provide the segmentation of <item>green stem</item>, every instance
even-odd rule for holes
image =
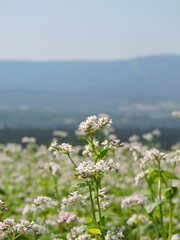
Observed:
[[[57,185],[57,180],[55,175],[51,175],[53,176],[53,180],[55,185],[55,190],[58,201],[58,206],[60,212],[61,209],[60,202],[60,198]]]
[[[100,227],[103,227],[103,221],[102,217],[100,204],[99,197],[99,184],[97,180],[96,183],[96,197],[98,208],[99,217],[100,221]],[[103,240],[105,240],[104,232],[105,231],[101,229],[101,235]]]
[[[169,206],[169,231],[168,240],[171,240],[172,238],[172,216],[173,218],[172,214],[173,210],[172,206],[172,202],[170,198],[169,203],[170,201]]]
[[[16,236],[11,239],[14,240],[21,236],[21,235],[25,233],[23,232],[21,233]]]
[[[143,205],[142,206],[143,210],[145,211],[146,215],[148,215],[152,221],[153,226],[155,230],[156,235],[156,239],[159,240],[159,235],[156,222],[155,221],[153,217],[154,216],[152,216],[149,214],[148,213]]]
[[[163,206],[159,205],[160,217],[162,230],[162,234],[163,240],[166,240],[166,236],[165,232],[163,218],[162,207]],[[161,200],[161,178],[158,183],[158,190],[159,200]]]
[[[89,186],[89,191],[90,195],[91,207],[93,218],[94,224],[97,225],[97,223],[95,213],[95,208],[93,199],[92,194],[92,189],[90,184]]]
[[[77,167],[77,166],[72,159],[69,153],[68,156],[70,160],[75,167],[76,169]]]

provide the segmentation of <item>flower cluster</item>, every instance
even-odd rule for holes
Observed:
[[[1,222],[0,223],[0,233],[8,234],[14,232],[20,233],[33,234],[37,234],[43,231],[42,227],[38,225],[34,222],[29,222],[28,220],[22,219],[21,218],[20,223],[15,223],[15,220],[12,218],[8,218]]]
[[[37,234],[41,232],[42,231],[42,227],[32,221],[33,222],[29,222],[28,220],[23,219],[19,221],[21,222],[16,225],[17,232],[24,232],[28,234]]]
[[[142,205],[142,206],[146,204],[147,204],[147,199],[144,195],[140,194],[133,194],[133,195],[126,197],[121,200],[121,206],[122,208],[126,208],[135,206]]]
[[[106,211],[108,206],[109,206],[109,203],[105,200],[107,199],[107,195],[105,195],[105,188],[103,188],[99,190],[100,202],[100,208],[104,211]]]
[[[135,184],[138,185],[141,179],[145,177],[148,172],[149,174],[150,170],[148,169],[144,171],[142,171],[138,174],[136,176],[134,179],[135,180]]]
[[[107,173],[112,172],[110,173],[114,173],[117,172],[119,168],[119,164],[118,163],[114,163],[113,159],[108,160],[110,161],[99,160],[96,164],[92,161],[91,160],[87,161],[85,161],[79,164],[79,165],[76,169],[76,174],[74,175],[84,178],[93,177],[98,174]]]
[[[79,130],[83,133],[89,134],[93,134],[97,131],[101,129],[106,126],[110,126],[112,123],[112,119],[110,119],[107,117],[100,117],[98,118],[97,116],[93,115],[94,116],[87,117],[87,119],[85,121],[81,122],[79,126]]]
[[[85,199],[86,201],[85,197],[81,196],[83,195],[78,194],[78,193],[76,190],[75,192],[69,193],[68,198],[64,197],[62,200],[61,207],[64,211],[65,208],[75,207],[73,208],[78,208],[80,206],[85,206],[86,204]]]
[[[57,221],[58,223],[63,222],[69,223],[78,219],[76,215],[69,212],[63,211],[62,210],[59,214],[59,219]]]
[[[45,196],[39,196],[34,200],[33,204],[34,203],[36,209],[40,211],[43,211],[48,208],[54,208],[55,205],[56,207],[57,203],[58,202],[56,202],[50,198]]]
[[[112,227],[111,230],[108,230],[106,236],[105,235],[105,240],[118,240],[124,238],[123,231],[126,229],[124,225],[123,227],[119,228],[121,227],[114,228],[116,227]]]
[[[52,142],[49,148],[49,151],[53,151],[55,156],[58,158],[60,155],[68,155],[73,152],[73,150],[72,145],[71,145],[67,143],[63,143],[60,145],[57,144],[57,141],[53,141],[55,142]]]
[[[127,224],[131,226],[135,224],[142,223],[148,223],[149,222],[148,218],[141,214],[134,214],[127,220]]]
[[[153,148],[153,149],[146,151],[143,159],[142,160],[141,165],[144,166],[147,162],[151,161],[149,162],[155,161],[166,160],[167,155],[165,153],[161,152],[157,149]]]
[[[3,213],[4,212],[8,211],[7,207],[5,206],[4,201],[0,200],[0,209]]]
[[[57,175],[55,174],[60,175],[61,173],[61,169],[59,165],[60,164],[58,164],[54,162],[50,162],[45,165],[45,169],[49,169],[51,171],[52,175]]]
[[[85,229],[86,227],[82,225],[83,226],[77,227],[72,228],[69,234],[67,234],[67,240],[94,240],[91,236],[91,235],[85,232]]]

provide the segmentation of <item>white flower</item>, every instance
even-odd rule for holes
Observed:
[[[134,214],[127,220],[127,224],[131,226],[135,224],[138,224],[139,222],[144,223],[148,223],[148,221],[149,223],[148,218],[141,214]]]
[[[45,166],[46,169],[51,169],[49,170],[53,173],[51,174],[54,175],[59,174],[60,176],[61,170],[61,169],[59,165],[60,164],[58,164],[54,162],[49,162],[51,163],[47,163]]]
[[[19,232],[24,232],[28,234],[37,234],[41,232],[42,231],[42,227],[38,225],[34,222],[33,221],[31,222],[27,221],[29,220],[22,219],[21,218],[20,223],[19,222],[16,226],[16,231]]]
[[[125,226],[121,227],[122,228],[118,227],[119,228],[112,227],[111,230],[108,230],[106,236],[105,235],[105,240],[118,240],[124,238],[123,231],[125,230]]]
[[[147,162],[152,161],[150,162],[155,161],[166,160],[167,154],[164,153],[159,151],[158,149],[153,148],[153,149],[146,151],[144,155],[144,158],[142,159],[141,166],[144,166]]]
[[[118,171],[119,169],[119,165],[118,163],[114,163],[112,159],[108,160],[110,161],[99,160],[96,164],[90,160],[89,161],[85,161],[79,164],[79,165],[76,169],[76,174],[74,175],[84,178],[92,177],[96,175],[96,174],[109,173],[114,173]]]
[[[158,137],[162,134],[161,133],[159,129],[154,129],[152,132],[153,135],[157,137]]]
[[[126,208],[140,205],[144,205],[147,204],[147,199],[144,195],[140,194],[133,194],[133,195],[126,197],[121,200],[121,206],[122,208]]]
[[[82,205],[83,206],[87,205],[86,204],[85,200],[86,200],[82,195],[78,194],[78,193],[76,190],[75,192],[69,193],[68,198],[65,198],[65,196],[62,200],[61,207],[64,211],[65,208],[69,208],[72,207],[77,208]]]
[[[93,134],[97,131],[101,129],[106,126],[110,126],[112,123],[112,119],[110,119],[107,117],[100,117],[98,118],[97,116],[93,115],[94,116],[87,117],[87,119],[86,120],[81,122],[79,126],[79,130],[83,133],[89,134]]]
[[[146,133],[142,135],[142,138],[149,142],[151,142],[153,139],[153,134],[151,133]]]
[[[24,210],[23,208],[22,214],[25,215],[29,213],[35,212],[36,208],[35,205],[30,204],[26,204],[28,205],[25,205]]]
[[[105,188],[101,188],[103,189],[99,189],[100,204],[100,208],[104,211],[106,211],[108,206],[109,206],[109,203],[105,200],[107,199],[107,195],[105,195]]]
[[[35,143],[36,142],[36,138],[32,137],[26,137],[26,136],[22,138],[21,141],[23,143]]]
[[[69,223],[78,219],[76,215],[72,213],[63,211],[62,210],[59,214],[59,219],[57,221],[58,223],[63,222]]]
[[[38,210],[42,211],[46,209],[47,208],[55,208],[53,207],[57,205],[57,202],[53,201],[51,198],[44,196],[38,196],[34,201],[33,203],[35,204],[35,208]]]
[[[138,184],[142,178],[144,178],[146,174],[150,172],[150,170],[147,170],[143,171],[138,174],[137,175],[134,179],[135,179],[135,184],[138,185]]]
[[[54,130],[53,132],[53,136],[62,137],[67,137],[68,135],[68,133],[64,131],[60,130]]]
[[[171,115],[173,116],[171,117],[180,117],[180,111],[173,111]]]
[[[60,145],[59,146],[55,140],[54,142],[52,142],[49,148],[49,151],[53,151],[55,156],[58,157],[61,155],[68,155],[74,151],[72,147],[73,146],[67,143],[63,143]]]

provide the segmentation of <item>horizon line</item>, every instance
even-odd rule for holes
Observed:
[[[158,54],[146,55],[134,57],[125,58],[119,59],[121,58],[113,59],[77,59],[44,59],[24,59],[0,59],[0,62],[38,62],[44,63],[49,62],[55,63],[53,62],[110,62],[127,61],[141,59],[145,58],[160,57],[167,57],[167,56],[171,57],[175,57],[180,56],[180,54],[176,54],[172,53],[168,54],[169,53],[165,54]]]

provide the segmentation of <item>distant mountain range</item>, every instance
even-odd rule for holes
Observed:
[[[57,110],[63,112],[100,112],[104,111],[109,112],[125,111],[148,110],[156,109],[158,112],[158,107],[167,110],[173,108],[179,107],[180,99],[180,56],[152,56],[123,61],[86,61],[56,62],[0,61],[0,109],[7,109],[16,108],[24,110],[35,109]]]

